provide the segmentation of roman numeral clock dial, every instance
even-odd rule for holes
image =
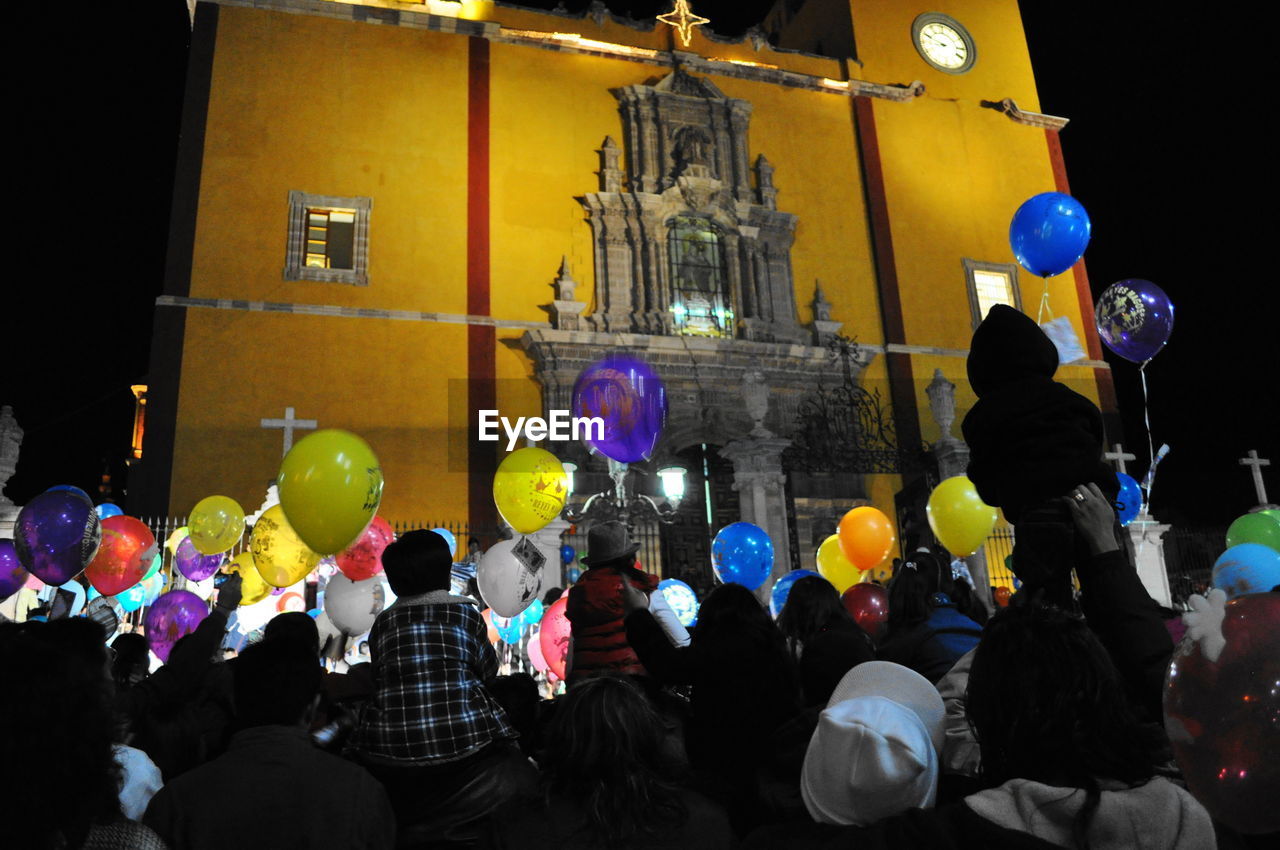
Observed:
[[[976,51],[973,39],[967,30],[955,19],[939,13],[926,13],[917,17],[912,25],[914,45],[923,59],[934,68],[945,73],[958,74],[968,71],[973,65],[976,58]]]

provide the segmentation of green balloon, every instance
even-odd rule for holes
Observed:
[[[163,563],[163,557],[161,553],[157,553],[147,571],[144,575],[141,581],[145,581],[155,575],[160,569]]]
[[[1280,552],[1280,521],[1266,512],[1259,512],[1244,515],[1235,520],[1228,529],[1226,537],[1227,547],[1229,548],[1246,543],[1262,544]]]

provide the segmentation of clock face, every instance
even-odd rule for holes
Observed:
[[[913,25],[915,45],[921,56],[935,68],[948,73],[963,73],[973,66],[976,55],[973,39],[960,23],[947,16],[935,13],[928,13],[917,18]]]

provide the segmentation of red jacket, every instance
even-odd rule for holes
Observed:
[[[573,648],[569,677],[571,683],[593,675],[608,672],[645,676],[646,671],[627,641],[619,583],[620,573],[612,567],[587,569],[569,592],[566,614],[572,628]],[[638,571],[631,571],[631,581],[634,587],[649,593],[657,589],[658,579],[651,575],[638,576]]]

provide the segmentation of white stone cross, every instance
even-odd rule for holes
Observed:
[[[1270,465],[1271,460],[1263,458],[1259,458],[1256,450],[1250,450],[1246,458],[1239,459],[1239,464],[1252,467],[1252,474],[1259,505],[1268,505],[1263,477],[1261,471],[1261,467]]]
[[[261,419],[261,428],[282,428],[284,433],[283,454],[287,454],[293,445],[293,433],[295,429],[317,429],[317,420],[311,419],[295,419],[295,407],[286,407],[284,419],[275,419],[265,418]]]
[[[1126,461],[1136,460],[1136,455],[1124,452],[1122,444],[1116,443],[1113,447],[1113,451],[1104,453],[1104,458],[1114,463],[1120,473],[1127,474]]]

